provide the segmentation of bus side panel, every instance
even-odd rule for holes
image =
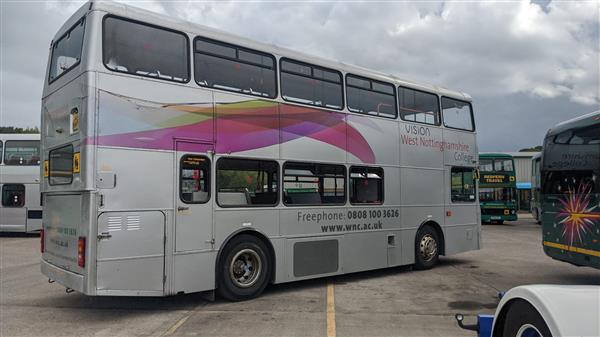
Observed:
[[[281,159],[297,161],[337,162],[343,164],[346,160],[346,151],[347,147],[346,134],[346,114],[342,113],[320,110],[308,107],[303,107],[284,104],[280,104],[280,121],[281,125],[280,132],[280,152]]]
[[[396,141],[398,138],[398,125],[397,121],[393,120],[374,118],[369,116],[364,116],[349,114],[347,116],[348,123],[347,126],[347,141],[348,145],[347,158],[348,163],[363,164],[390,165],[398,166],[400,153],[399,148],[400,144]]]
[[[432,221],[443,227],[444,222],[444,197],[443,193],[444,189],[444,172],[439,169],[427,168],[429,169],[406,168],[402,168],[400,181],[401,183],[401,192],[402,208],[401,213],[403,249],[403,262],[407,264],[414,264],[415,240],[416,233],[420,226],[426,222]]]
[[[442,169],[444,161],[443,133],[441,128],[435,126],[431,126],[415,123],[399,122],[400,145],[400,165],[404,167],[429,168],[433,168]],[[429,184],[426,188],[430,188]]]
[[[0,231],[16,231],[21,232],[26,231],[27,215],[27,209],[24,207],[17,207],[13,208],[0,206]]]
[[[42,207],[40,201],[40,184],[25,184],[26,192],[26,202],[27,216],[26,214],[27,222],[26,227],[27,232],[37,231],[41,230],[42,226]]]
[[[91,169],[89,156],[93,154],[84,151],[82,141],[89,137],[92,129],[88,127],[87,122],[93,123],[93,118],[87,118],[87,114],[94,114],[93,110],[88,110],[90,106],[88,99],[95,77],[92,72],[86,72],[42,100],[42,136],[43,160],[49,160],[49,152],[55,149],[72,144],[74,153],[80,153],[81,171],[74,173],[72,182],[68,184],[58,184],[50,185],[48,177],[42,180],[42,192],[61,191],[68,191],[92,189],[94,185],[94,179],[84,179],[86,172]]]
[[[232,94],[226,94],[215,92],[216,130],[216,153],[221,154],[232,154],[272,159],[277,159],[279,155],[279,103]]]
[[[248,229],[257,231],[268,237],[279,236],[279,210],[275,208],[243,209],[217,208],[214,213],[215,223],[218,224],[215,228],[215,247],[221,247],[230,234],[242,230]]]
[[[445,144],[444,157],[444,161],[446,168],[445,176],[447,180],[445,184],[446,206],[446,215],[444,231],[446,242],[446,255],[454,254],[480,248],[479,235],[481,226],[479,216],[478,191],[475,191],[475,198],[471,201],[452,201],[450,196],[451,174],[452,167],[461,167],[476,168],[478,161],[478,150],[476,146],[476,134],[469,132],[465,132],[448,130],[444,130],[444,138]],[[475,180],[472,184],[476,184]]]

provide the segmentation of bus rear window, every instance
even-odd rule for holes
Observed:
[[[73,179],[73,145],[67,145],[50,151],[49,156],[49,185],[57,185],[70,184]]]
[[[189,64],[188,39],[186,35],[182,33],[157,27],[150,25],[112,17],[108,17],[104,20],[103,33],[103,62],[107,68],[114,71],[179,82],[187,82],[189,78]]]
[[[20,141],[6,141],[5,145],[4,156],[4,164],[7,165],[20,166],[39,165],[40,161],[39,152],[40,142],[36,140],[24,140]]]
[[[49,72],[49,82],[53,81],[79,64],[81,57],[83,42],[85,19],[81,19],[78,23],[73,26],[69,31],[55,42],[52,47],[52,54]]]

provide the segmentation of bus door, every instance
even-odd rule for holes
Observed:
[[[210,183],[211,179],[211,156],[202,153],[213,153],[215,147],[211,143],[199,141],[176,140],[176,179],[175,184],[176,188],[175,205],[175,251],[179,252],[184,251],[211,250],[213,243],[213,220]]]

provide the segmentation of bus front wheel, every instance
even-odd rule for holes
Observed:
[[[269,257],[267,248],[263,241],[256,237],[251,235],[239,235],[231,240],[224,249],[218,267],[218,286],[217,290],[220,296],[231,301],[241,301],[250,299],[256,297],[262,293],[269,281],[270,269]]]
[[[508,307],[508,308],[502,329],[502,337],[553,337],[547,325],[542,317],[536,309],[529,303],[523,300],[517,300]]]
[[[430,226],[426,225],[417,232],[415,243],[415,269],[420,270],[429,269],[436,265],[439,259],[439,251],[440,243],[437,231]]]

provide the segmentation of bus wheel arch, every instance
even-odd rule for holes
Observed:
[[[494,322],[494,329],[492,332],[492,337],[517,336],[524,335],[517,332],[522,331],[524,327],[528,326],[534,329],[537,333],[528,335],[553,337],[547,324],[537,308],[528,301],[522,298],[517,297],[512,299],[503,305]]]
[[[437,264],[439,256],[445,254],[445,239],[440,225],[434,221],[430,220],[421,224],[418,229],[415,236],[415,269],[422,270],[431,268]],[[424,249],[424,245],[430,246],[432,241],[435,245],[435,251],[430,259],[423,256],[420,251]]]
[[[222,244],[217,255],[215,267],[215,287],[220,295],[230,300],[236,301],[249,299],[257,296],[263,291],[267,284],[274,282],[275,272],[275,256],[274,249],[270,241],[265,235],[255,230],[249,229],[241,229],[231,234]],[[226,280],[224,268],[230,268],[229,264],[233,265],[233,261],[228,261],[233,253],[237,257],[241,254],[245,254],[249,256],[258,258],[262,256],[262,250],[266,261],[258,263],[264,263],[262,270],[266,270],[266,279],[261,278],[256,286],[252,285],[246,290],[237,294],[231,283],[231,279]],[[249,288],[256,288],[256,292],[251,292]],[[237,252],[232,252],[232,250],[240,250],[240,247],[242,251]],[[242,244],[249,247],[241,247]]]

